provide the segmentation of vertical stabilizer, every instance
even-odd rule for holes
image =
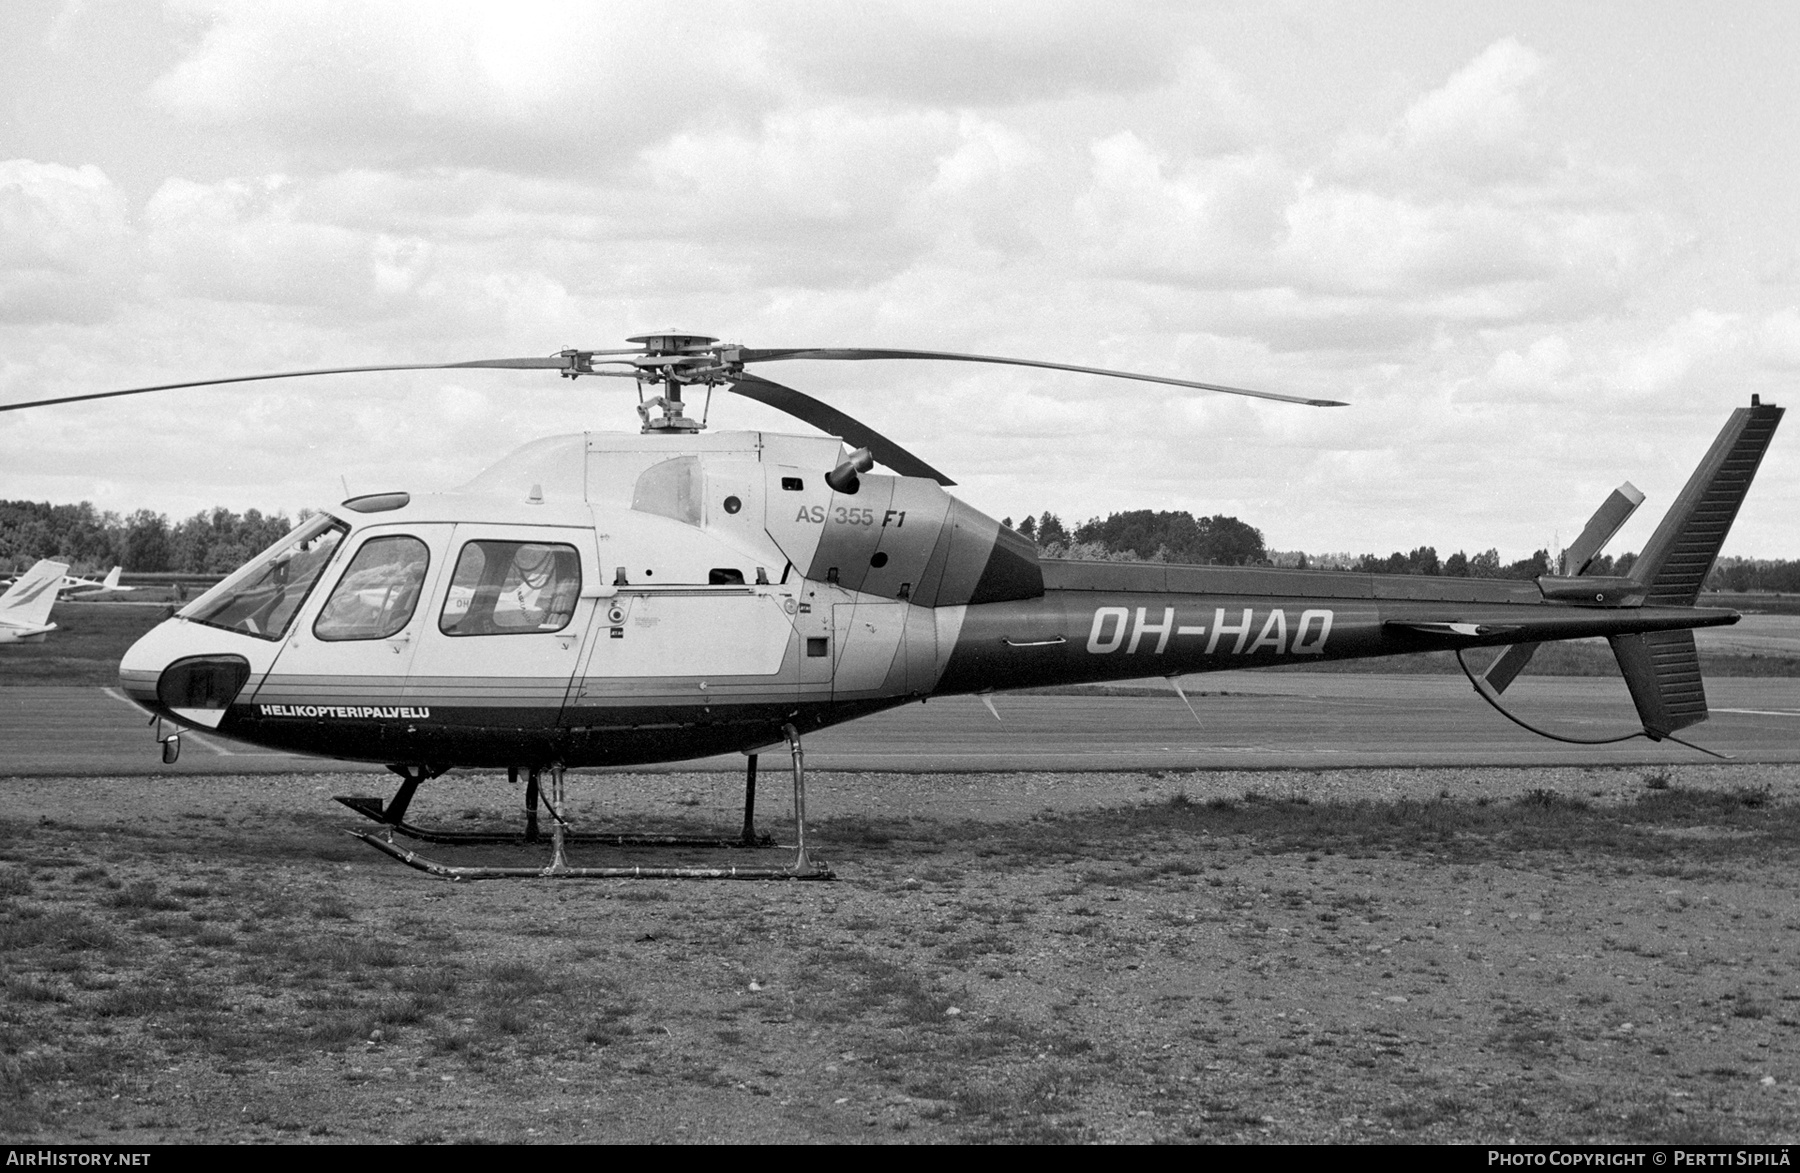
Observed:
[[[1754,398],[1750,407],[1737,409],[1634,564],[1629,577],[1649,587],[1644,606],[1693,606],[1720,550],[1784,411],[1776,405],[1764,405]]]
[[[1693,607],[1784,412],[1779,406],[1762,404],[1754,396],[1750,407],[1736,410],[1633,566],[1629,577],[1647,587],[1644,606]],[[1693,633],[1687,629],[1608,638],[1646,733],[1658,740],[1709,716]]]
[[[1704,721],[1709,714],[1693,633],[1685,630],[1608,637],[1646,733],[1657,741],[1682,728]]]
[[[12,627],[41,628],[46,624],[68,565],[45,560],[40,561],[18,578],[0,598],[0,624]]]

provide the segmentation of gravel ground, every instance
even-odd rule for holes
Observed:
[[[818,842],[840,877],[832,884],[527,881],[448,885],[408,870],[342,835],[355,820],[327,796],[368,789],[368,776],[0,781],[0,964],[8,993],[0,1019],[0,1128],[9,1139],[48,1141],[1287,1141],[1800,1140],[1800,769],[1699,764],[1673,768],[960,775],[812,775],[808,797]],[[578,779],[571,795],[575,819],[734,829],[739,781],[726,775],[681,774]],[[520,797],[496,778],[442,779],[421,792],[416,819],[464,826],[510,819]],[[787,837],[785,780],[765,769],[759,801],[764,829]],[[591,850],[576,862],[668,862],[668,852]],[[484,859],[542,860],[541,849],[488,848]]]

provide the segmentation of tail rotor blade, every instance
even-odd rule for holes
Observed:
[[[1574,542],[1564,552],[1561,572],[1566,575],[1582,575],[1611,538],[1644,500],[1644,494],[1628,481],[1612,492]]]

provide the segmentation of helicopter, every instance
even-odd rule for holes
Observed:
[[[1590,574],[1604,545],[1644,499],[1628,482],[1603,503],[1552,573],[1527,581],[1045,559],[1033,541],[947,493],[950,478],[882,434],[822,401],[746,370],[750,364],[811,359],[957,361],[1071,371],[1326,408],[1341,402],[1038,360],[932,351],[852,348],[753,349],[705,335],[669,331],[630,337],[630,348],[448,363],[336,368],[212,379],[1,405],[6,410],[182,388],[353,372],[486,368],[632,378],[639,392],[640,433],[579,433],[531,441],[454,491],[365,493],[317,514],[141,638],[121,660],[120,689],[157,720],[164,761],[174,761],[187,728],[278,750],[385,764],[402,779],[393,798],[340,797],[384,829],[357,837],[410,865],[445,878],[675,874],[824,878],[832,872],[809,856],[804,809],[803,734],[908,703],[956,694],[1162,676],[1182,695],[1181,674],[1451,649],[1485,701],[1531,731],[1566,741],[1667,740],[1708,716],[1692,630],[1737,622],[1737,613],[1694,605],[1784,410],[1756,399],[1735,411],[1627,575]],[[563,773],[570,768],[647,764],[742,752],[747,758],[744,842],[751,842],[757,754],[784,745],[792,757],[798,849],[793,865],[770,869],[596,869],[568,865]],[[394,842],[394,832],[429,843],[477,840],[405,820],[419,785],[456,767],[526,772],[529,840],[540,801],[552,816],[553,855],[547,868],[450,867]],[[1543,642],[1598,637],[1609,640],[1642,726],[1614,739],[1576,739],[1531,726],[1507,710],[1501,696]],[[684,396],[718,391],[763,402],[820,429],[822,436],[707,430]],[[1505,650],[1478,676],[1462,653],[1487,646]]]

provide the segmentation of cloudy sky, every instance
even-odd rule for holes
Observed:
[[[1053,511],[1071,520],[1131,507],[1232,513],[1263,529],[1272,547],[1316,551],[1498,548],[1508,560],[1571,538],[1614,485],[1632,479],[1651,499],[1613,549],[1638,548],[1727,415],[1753,393],[1791,405],[1800,373],[1799,6],[1792,4],[1344,3],[766,2],[598,3],[300,0],[10,0],[0,7],[0,402],[258,371],[547,353],[671,326],[758,346],[890,346],[1028,356],[1349,400],[1350,408],[1312,409],[1046,372],[932,364],[791,363],[758,368],[866,419],[960,481],[959,495],[995,516]],[[557,432],[637,427],[629,383],[514,372],[439,372],[255,384],[0,415],[0,496],[186,514],[214,504],[291,511],[361,491],[451,487],[526,439]],[[1772,448],[1726,553],[1800,557],[1800,417]],[[714,425],[805,430],[741,400],[715,405]]]

